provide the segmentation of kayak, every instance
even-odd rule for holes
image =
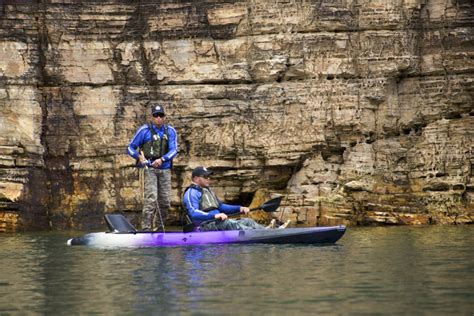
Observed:
[[[275,244],[313,244],[334,243],[342,237],[346,230],[345,226],[335,226],[333,227],[293,228],[279,229],[261,229],[256,230],[197,232],[186,233],[176,232],[165,233],[145,232],[123,233],[108,232],[90,233],[80,237],[73,238],[68,240],[68,245],[78,245],[114,247],[157,247],[214,244],[227,244],[231,243],[242,244],[258,243]]]
[[[68,245],[80,245],[104,247],[157,247],[199,245],[224,244],[252,244],[256,243],[267,244],[329,244],[334,243],[340,239],[344,234],[346,230],[345,226],[299,228],[240,230],[200,232],[199,231],[183,233],[185,232],[145,232],[135,231],[132,225],[121,215],[113,215],[114,219],[107,218],[110,214],[106,216],[106,221],[111,231],[109,232],[90,233],[83,236],[70,239],[67,242]]]

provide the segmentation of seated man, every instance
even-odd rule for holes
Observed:
[[[183,198],[183,204],[189,218],[196,227],[200,225],[200,231],[244,230],[255,229],[265,229],[265,227],[257,223],[252,219],[248,218],[236,219],[228,219],[228,214],[241,213],[246,214],[250,211],[249,208],[237,205],[233,205],[222,203],[215,194],[209,187],[210,177],[213,173],[204,167],[198,167],[192,170],[192,184],[186,188]]]

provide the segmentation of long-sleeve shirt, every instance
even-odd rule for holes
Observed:
[[[127,148],[127,152],[133,159],[138,159],[139,154],[138,150],[142,145],[151,140],[152,136],[149,125],[145,124],[140,127],[135,134]],[[176,156],[178,151],[177,136],[176,130],[171,126],[167,125],[169,130],[167,131],[168,137],[168,151],[163,157],[164,161],[160,168],[161,169],[171,169],[171,160]],[[165,131],[165,123],[158,129],[153,123],[151,125],[157,135],[158,134],[162,139]]]
[[[186,209],[188,215],[193,223],[198,224],[201,222],[214,219],[214,216],[219,213],[232,214],[240,212],[240,205],[232,205],[223,203],[218,199],[219,207],[215,209],[205,212],[200,209],[200,204],[202,193],[200,190],[190,187],[192,188],[187,189],[183,197],[183,203]]]

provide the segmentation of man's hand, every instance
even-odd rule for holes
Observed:
[[[143,165],[146,160],[146,158],[142,155],[141,154],[138,156],[138,160],[139,164],[142,164]]]
[[[216,219],[218,219],[222,221],[226,220],[228,218],[226,214],[224,213],[221,213],[217,214],[213,217]]]
[[[162,164],[163,162],[161,158],[154,160],[152,164],[152,167],[157,168],[159,168]]]
[[[242,213],[246,214],[250,212],[250,209],[247,207],[242,207],[241,205],[240,209],[240,213]]]

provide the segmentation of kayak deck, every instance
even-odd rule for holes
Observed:
[[[232,243],[239,244],[261,243],[266,244],[323,244],[334,243],[342,237],[346,230],[346,226],[299,228],[271,229],[220,231],[183,233],[179,232],[172,232],[168,233],[158,232],[112,232],[90,233],[83,236],[68,240],[68,245],[79,245],[113,247],[158,247],[215,244],[228,244]]]

